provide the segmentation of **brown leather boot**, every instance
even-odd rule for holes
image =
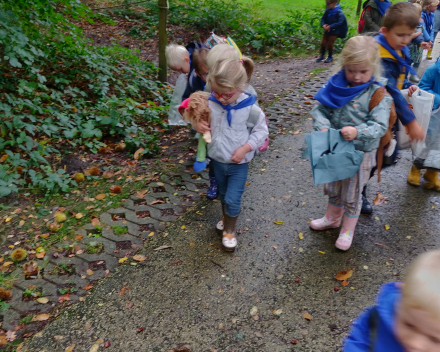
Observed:
[[[420,186],[420,170],[418,169],[414,166],[412,166],[407,179],[407,182],[412,185],[416,186]]]
[[[224,228],[222,241],[223,247],[224,247],[226,251],[234,251],[237,246],[237,240],[235,236],[235,228],[238,217],[239,216],[232,217],[228,215],[225,212],[224,217]]]
[[[424,173],[423,177],[426,181],[423,185],[424,188],[428,189],[432,189],[438,191],[440,191],[440,181],[438,177],[439,173],[438,171],[428,170]]]

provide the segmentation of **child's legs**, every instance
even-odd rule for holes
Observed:
[[[350,217],[359,217],[362,206],[362,191],[364,187],[367,183],[370,177],[371,171],[376,165],[376,150],[370,152],[365,152],[363,161],[358,172],[352,177],[348,179],[341,181],[342,185],[341,193],[342,203],[345,207],[345,214]]]
[[[248,164],[227,164],[211,160],[217,182],[220,199],[225,205],[226,214],[232,217],[238,216],[241,205],[241,198],[245,188],[248,170]]]
[[[343,206],[342,200],[341,197],[341,193],[342,181],[337,181],[333,182],[324,184],[324,194],[328,196],[329,196],[329,204],[339,207]]]
[[[328,36],[325,34],[324,34],[321,41],[321,52],[325,52],[325,51],[327,48]]]
[[[211,161],[208,167],[209,171],[209,176],[210,178],[215,177],[214,168],[212,164],[212,163]]]
[[[333,53],[334,49],[334,44],[336,40],[338,37],[333,35],[329,35],[327,41],[327,51],[328,49],[329,53]]]

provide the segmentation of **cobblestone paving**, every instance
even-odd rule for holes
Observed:
[[[75,245],[60,243],[58,247],[72,247],[72,254],[67,257],[57,257],[56,252],[48,253],[45,260],[36,260],[41,270],[38,278],[26,279],[21,268],[12,274],[16,277],[12,291],[11,308],[3,313],[2,326],[3,330],[13,330],[25,315],[46,313],[53,310],[64,290],[71,289],[69,296],[69,304],[77,301],[100,279],[106,276],[119,265],[119,259],[133,257],[143,246],[150,236],[164,232],[168,224],[177,219],[188,209],[203,197],[209,185],[209,177],[206,171],[199,175],[192,170],[192,162],[177,165],[175,174],[161,177],[160,181],[148,184],[146,196],[139,199],[135,194],[124,203],[122,207],[109,210],[99,217],[103,227],[100,232],[90,224],[76,232],[84,237]],[[305,114],[313,107],[314,101],[312,97],[326,80],[327,72],[322,72],[317,75],[311,75],[309,80],[301,83],[300,88],[295,93],[289,92],[285,95],[279,95],[279,99],[269,107],[264,108],[267,116],[271,137],[281,132],[296,120],[297,116]],[[50,300],[47,304],[40,304],[35,300],[23,301],[23,292],[31,285],[42,288],[45,296]],[[102,251],[98,253],[89,253],[89,247],[99,247],[102,243]],[[115,227],[127,228],[125,234],[115,234]],[[60,274],[60,268],[71,268],[73,274]],[[33,323],[18,332],[25,336]]]

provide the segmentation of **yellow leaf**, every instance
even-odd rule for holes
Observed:
[[[48,314],[41,314],[34,316],[33,321],[44,321],[49,319],[50,317],[50,315]]]
[[[304,237],[303,233],[299,233],[299,235],[298,235],[301,240],[305,238]]]
[[[37,247],[35,251],[38,253],[40,252],[44,252],[44,248],[41,246],[39,247]]]
[[[94,273],[95,272],[89,269],[86,270],[88,271],[86,271],[89,276],[93,275]]]
[[[249,186],[250,184],[250,182],[245,183],[245,186]]]
[[[376,215],[375,220],[380,220],[379,217],[378,218]]]
[[[85,215],[82,213],[77,213],[75,216],[76,219],[80,219]]]
[[[278,225],[281,225],[285,222],[283,221],[274,221],[274,223]]]
[[[182,224],[181,229],[185,229],[185,225],[183,225]]]
[[[45,304],[49,302],[48,298],[44,297],[40,297],[42,298],[38,298],[37,301],[38,303]]]
[[[99,194],[94,198],[97,200],[102,200],[107,196],[104,194]]]
[[[45,257],[46,253],[47,252],[43,251],[41,252],[40,252],[36,254],[36,258],[41,259],[43,259]]]
[[[336,276],[336,280],[341,281],[345,281],[352,277],[353,271],[354,270],[347,270],[339,272]]]
[[[7,217],[5,221],[6,223],[11,221],[12,219],[12,217]]]
[[[134,154],[134,159],[137,160],[139,159],[140,153],[142,153],[144,150],[144,148],[139,148]]]
[[[99,344],[94,344],[89,351],[90,352],[97,352],[99,348]]]
[[[135,261],[142,262],[146,260],[146,257],[143,255],[135,255],[133,258]]]
[[[317,252],[324,255],[326,253],[322,251],[319,251]]]
[[[124,258],[119,259],[119,263],[124,263],[127,259],[128,261],[128,257],[124,257]]]
[[[147,236],[150,237],[154,236],[154,232],[152,232]]]
[[[71,345],[67,347],[66,346],[65,352],[72,352],[75,347],[75,344]]]
[[[385,225],[384,228],[385,226],[385,230],[389,230],[390,229],[390,225]]]
[[[313,319],[311,315],[307,312],[306,311],[303,315],[304,319],[309,320],[307,321],[311,321]]]
[[[195,244],[196,243],[192,242],[191,241],[190,246],[194,246]]]
[[[267,169],[261,169],[262,173],[263,172]]]
[[[22,220],[19,222],[19,226],[23,226],[25,222],[26,221]]]

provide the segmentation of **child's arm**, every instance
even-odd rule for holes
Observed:
[[[434,101],[434,108],[438,107],[440,103],[440,92],[437,92],[433,90],[438,74],[437,72],[437,68],[433,65],[425,71],[420,82],[419,83],[419,88],[434,95],[435,96]]]
[[[330,117],[330,112],[328,108],[321,104],[318,104],[312,109],[310,113],[314,121],[313,125],[314,129],[318,131],[321,130],[331,128]]]
[[[343,347],[343,352],[367,352],[371,351],[370,346],[370,339],[369,318],[370,308],[359,316],[354,322],[348,337],[344,340]]]
[[[338,19],[337,17],[337,22],[334,23],[329,26],[330,27],[329,30],[330,31],[334,29],[342,26],[344,22],[344,17],[341,10],[337,12]]]
[[[357,129],[357,139],[361,141],[365,141],[373,139],[378,139],[385,135],[388,129],[389,123],[390,112],[392,101],[389,96],[385,95],[383,99],[370,111],[366,118],[366,122],[354,127]]]

